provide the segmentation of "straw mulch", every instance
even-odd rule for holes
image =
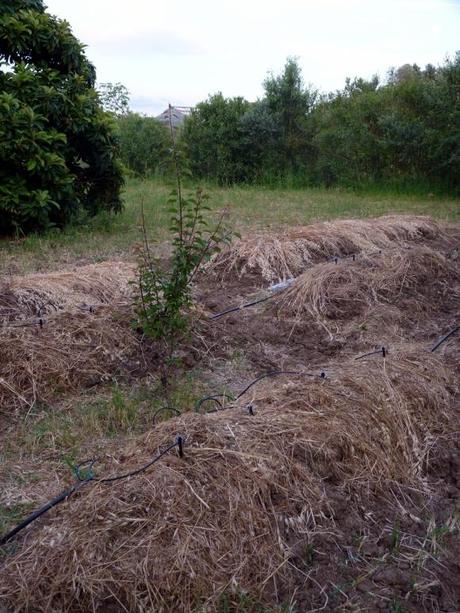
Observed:
[[[137,360],[138,341],[132,329],[131,282],[135,274],[135,265],[121,262],[107,262],[75,268],[70,271],[31,274],[4,279],[0,287],[0,413],[11,415],[15,410],[32,409],[37,402],[48,402],[57,396],[105,381],[133,366],[132,359]]]
[[[155,455],[159,446],[172,442],[178,433],[187,436],[186,457],[182,459],[172,452],[142,475],[109,485],[92,483],[32,527],[0,570],[0,598],[17,611],[215,611],[224,592],[233,603],[243,594],[270,604],[295,596],[300,584],[305,610],[327,606],[328,585],[322,585],[321,567],[332,563],[337,555],[321,549],[321,538],[329,534],[334,549],[351,543],[352,535],[340,521],[351,514],[364,531],[373,527],[382,505],[370,517],[360,512],[365,497],[382,501],[394,485],[407,486],[422,493],[427,509],[432,491],[424,475],[434,443],[459,427],[451,405],[456,385],[437,358],[415,347],[387,360],[373,360],[364,367],[348,363],[331,367],[332,377],[323,381],[304,378],[276,379],[254,387],[237,407],[212,415],[187,414],[160,424],[155,430],[133,441],[129,448],[120,449],[117,459],[107,458],[97,469],[103,477],[138,467]],[[311,568],[298,561],[299,547],[305,551],[314,544],[316,563]],[[248,400],[256,406],[254,417],[243,411]],[[335,495],[348,502],[337,508]]]
[[[397,306],[402,309],[400,315],[406,313],[413,316],[415,312],[431,312],[434,306],[460,299],[460,269],[457,263],[449,260],[440,253],[422,245],[418,245],[408,250],[393,250],[367,257],[363,256],[354,262],[349,260],[321,263],[316,265],[299,276],[293,285],[279,296],[279,308],[281,314],[300,317],[310,316],[318,320],[325,319],[349,320],[376,305]]]
[[[223,277],[234,274],[240,277],[253,273],[261,276],[265,281],[274,281],[297,276],[310,266],[329,257],[393,248],[420,241],[429,241],[443,236],[443,227],[428,216],[400,216],[386,216],[375,219],[363,220],[339,220],[317,223],[307,226],[287,230],[280,234],[256,234],[235,241],[216,256],[209,265],[208,270]]]
[[[135,266],[129,263],[112,261],[78,267],[72,270],[49,273],[37,273],[20,276],[5,277],[0,284],[0,326],[14,320],[22,320],[32,317],[42,317],[63,310],[71,310],[103,304],[111,304],[129,300],[131,293],[130,281],[135,277]]]
[[[60,313],[53,316],[41,328],[37,325],[0,327],[0,413],[11,415],[16,411],[31,410],[37,401],[48,402],[60,395],[109,380],[117,374],[124,372],[132,359],[139,359],[138,340],[131,326],[132,313],[129,308],[123,309],[106,306],[97,308],[95,312]]]

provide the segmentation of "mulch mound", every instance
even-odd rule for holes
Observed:
[[[365,220],[337,220],[317,223],[304,227],[290,229],[278,234],[268,233],[255,234],[234,241],[214,257],[208,266],[208,272],[227,281],[233,277],[242,278],[249,275],[262,278],[265,282],[272,282],[297,276],[314,264],[336,256],[343,257],[354,254],[371,253],[421,242],[425,243],[447,237],[445,227],[430,218],[421,216],[385,216],[380,218]]]
[[[236,607],[244,594],[261,603],[281,602],[289,596],[306,608],[325,607],[336,598],[350,605],[400,595],[412,607],[425,607],[433,595],[425,586],[435,583],[449,607],[454,605],[454,583],[441,588],[443,549],[433,556],[432,543],[439,525],[431,523],[437,508],[434,484],[427,478],[435,443],[452,437],[459,425],[453,406],[457,385],[438,358],[415,346],[390,359],[357,368],[355,363],[336,365],[333,377],[327,379],[294,377],[254,387],[246,398],[227,410],[211,415],[187,414],[164,423],[121,450],[118,458],[106,458],[99,474],[125,473],[149,461],[159,448],[173,441],[177,433],[187,438],[184,460],[172,453],[162,458],[149,472],[111,484],[90,483],[58,509],[28,531],[16,553],[5,558],[1,574],[0,597],[20,610],[112,611],[131,610],[215,610],[224,600]],[[417,541],[421,563],[394,587],[383,571],[391,556],[398,558]],[[456,531],[454,508],[443,520],[447,537]],[[413,540],[401,543],[401,526],[411,526]],[[345,579],[353,586],[336,591],[333,582]],[[363,593],[358,588],[364,569],[367,588]],[[247,401],[252,403],[254,416],[246,412]]]

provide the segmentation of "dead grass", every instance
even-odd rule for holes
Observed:
[[[130,359],[135,358],[138,342],[131,326],[131,282],[135,273],[135,265],[119,262],[107,262],[54,273],[38,273],[22,276],[14,276],[4,280],[0,292],[0,411],[5,414],[25,409],[32,410],[37,402],[47,402],[60,395],[106,381],[133,365]],[[38,326],[38,318],[42,318],[43,326]]]
[[[205,416],[189,412],[150,428],[147,413],[141,425],[150,429],[140,436],[134,429],[136,404],[123,397],[112,398],[99,416],[85,422],[98,438],[116,429],[130,435],[100,446],[100,441],[84,444],[84,456],[99,455],[96,472],[101,477],[124,473],[146,463],[179,434],[187,438],[185,459],[171,451],[147,472],[113,484],[91,483],[29,528],[0,552],[0,603],[19,611],[238,611],[278,603],[299,601],[297,610],[337,610],[343,603],[362,610],[374,610],[377,597],[387,604],[398,598],[422,611],[425,603],[453,611],[456,596],[431,594],[429,585],[439,585],[447,572],[434,558],[443,555],[436,542],[438,526],[454,531],[449,499],[441,488],[454,481],[459,389],[450,354],[427,352],[426,329],[419,342],[410,341],[409,317],[417,325],[449,321],[458,314],[459,264],[433,248],[443,240],[443,229],[430,219],[409,217],[321,224],[284,233],[276,244],[258,236],[230,247],[209,266],[217,274],[257,274],[271,280],[302,273],[275,304],[264,303],[263,318],[248,326],[250,311],[217,323],[217,338],[207,333],[208,321],[191,343],[205,346],[204,358],[212,377],[212,352],[241,334],[250,345],[267,344],[266,327],[272,327],[280,345],[280,361],[298,359],[300,354],[290,353],[294,334],[303,334],[305,363],[322,365],[328,378],[284,377],[262,381],[226,410]],[[74,285],[72,276],[16,280],[9,292],[13,308],[2,314],[9,325],[50,309],[45,327],[0,327],[0,406],[7,412],[31,412],[38,401],[47,401],[128,371],[143,356],[130,325],[130,307],[111,306],[111,301],[127,296],[129,273],[124,267],[111,282],[109,263],[105,272],[87,285]],[[311,328],[334,327],[364,344],[355,328],[379,323],[376,332],[392,337],[390,354],[356,363],[346,343],[331,343],[331,353],[324,352],[324,334],[313,349]],[[50,475],[44,479],[40,500],[52,498],[69,484],[55,463],[60,447],[76,443],[70,439],[45,446]],[[383,575],[389,558],[404,555],[417,566],[408,570],[407,586]],[[3,504],[17,513],[17,505],[32,502],[12,483],[5,489]],[[324,262],[325,256],[360,253],[356,261]],[[344,577],[352,577],[354,587],[368,583],[367,593],[358,588],[349,601]],[[439,505],[447,508],[443,524],[425,517]],[[243,369],[261,368],[248,349]],[[190,393],[177,400],[183,412],[192,408]],[[99,301],[94,312],[79,309],[82,299],[86,305]],[[298,319],[307,325],[283,336]],[[288,322],[282,330],[276,316]],[[383,254],[364,254],[382,248]],[[69,417],[72,428],[80,422]],[[247,413],[248,402],[256,414]]]
[[[452,300],[452,290],[458,293],[459,287],[453,287],[453,282],[460,282],[460,272],[456,263],[448,260],[440,253],[422,245],[418,245],[408,250],[391,250],[369,257],[361,256],[354,262],[349,259],[343,261],[320,263],[300,275],[292,286],[279,297],[279,307],[282,314],[298,317],[311,316],[317,320],[334,319],[349,320],[363,313],[366,309],[380,305],[394,305],[410,299],[410,306],[406,303],[403,309],[413,315],[415,310],[419,311],[433,305],[448,298]]]
[[[184,461],[171,453],[145,474],[110,486],[92,483],[32,529],[17,553],[4,560],[0,597],[22,610],[185,610],[215,610],[222,593],[248,593],[264,602],[274,602],[294,588],[303,572],[296,566],[293,545],[308,544],[317,532],[331,531],[339,541],[342,537],[334,521],[333,500],[327,497],[331,485],[351,498],[361,492],[385,492],[393,481],[420,489],[427,498],[432,493],[423,475],[431,448],[438,437],[454,430],[457,424],[451,408],[455,384],[438,359],[414,346],[389,360],[371,362],[364,370],[351,363],[336,366],[334,377],[324,381],[287,380],[265,383],[231,410],[209,416],[189,414],[163,423],[97,468],[103,476],[136,468],[154,455],[159,446],[171,442],[178,433],[186,436],[188,444]],[[324,603],[324,595],[312,581],[307,582],[313,602]],[[251,417],[243,409],[249,399],[255,403],[256,415]]]
[[[266,233],[254,235],[235,241],[215,257],[209,266],[209,270],[221,276],[236,273],[239,277],[249,273],[259,274],[267,281],[274,281],[297,276],[314,263],[322,261],[326,258],[402,246],[409,243],[431,240],[442,235],[442,226],[430,218],[418,216],[388,216],[369,220],[337,220],[330,222],[322,222],[285,231],[276,235]]]
[[[103,382],[136,366],[129,360],[137,358],[138,340],[130,325],[131,310],[100,306],[94,313],[72,313],[64,312],[56,315],[41,328],[37,326],[17,327],[10,326],[0,328],[0,411],[6,415],[17,411],[32,410],[37,401],[47,402],[60,395]]]
[[[0,326],[8,321],[24,319],[33,316],[43,316],[64,310],[75,310],[82,307],[87,307],[129,300],[131,294],[129,282],[135,277],[135,264],[114,261],[84,266],[69,270],[52,273],[38,273],[21,276],[5,277],[0,287]]]

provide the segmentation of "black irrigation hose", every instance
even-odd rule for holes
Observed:
[[[212,413],[224,408],[219,399],[222,398],[227,398],[234,401],[239,399],[254,385],[261,380],[265,378],[282,375],[290,375],[314,377],[318,376],[320,379],[325,379],[327,374],[323,371],[318,375],[301,371],[286,371],[281,370],[277,371],[270,371],[261,375],[252,381],[235,397],[230,394],[225,393],[206,396],[198,400],[195,406],[195,412],[198,412],[204,402],[211,401],[218,405],[219,409],[212,409],[206,412],[208,413]]]
[[[41,317],[38,321],[21,323],[15,324],[10,324],[6,326],[0,326],[0,328],[3,327],[15,328],[25,327],[40,326],[41,329],[47,321],[42,318]]]
[[[0,329],[4,327],[5,328],[17,328],[39,326],[41,329],[50,320],[40,315],[39,316],[38,320],[33,321],[29,321],[21,323],[1,324]],[[85,305],[77,307],[81,310],[87,311],[93,315],[95,312],[95,307],[91,305]],[[51,316],[51,321],[53,318]]]
[[[92,467],[95,461],[91,460],[81,464],[76,467],[76,471],[77,480],[73,485],[51,500],[43,506],[31,514],[14,528],[0,538],[0,546],[3,546],[17,534],[33,522],[73,494],[86,484],[93,480],[94,476],[92,472]],[[81,478],[80,469],[86,464],[90,464],[89,475],[83,479]]]
[[[116,476],[103,479],[98,479],[97,482],[102,483],[110,483],[127,478],[140,474],[146,470],[177,445],[179,449],[179,453],[180,457],[183,457],[183,448],[184,440],[182,436],[178,436],[175,442],[159,453],[156,457],[146,464],[138,469],[121,475]]]
[[[82,481],[75,484],[54,498],[42,507],[30,515],[23,521],[10,531],[0,538],[0,546],[4,545],[16,535],[30,524],[52,508],[66,499],[83,485],[91,480],[89,478],[88,480]]]
[[[229,308],[222,312],[213,315],[208,318],[211,320],[217,319],[225,315],[230,313],[239,311],[252,306],[262,303],[271,299],[277,294],[275,293],[269,296],[238,306]]]
[[[179,416],[182,414],[180,410],[174,407],[168,406],[164,406],[159,409],[154,413],[153,418],[153,423],[155,426],[156,422],[156,418],[160,413],[168,411],[174,412],[175,414]]]
[[[363,354],[353,359],[358,360],[359,360],[369,356],[380,354],[385,358],[388,353],[388,350],[383,346],[382,345],[381,349]]]
[[[175,442],[162,451],[154,458],[149,462],[136,470],[120,475],[103,479],[95,479],[92,468],[96,460],[89,460],[80,464],[76,468],[77,481],[71,486],[29,516],[14,528],[0,538],[0,547],[5,544],[21,531],[41,516],[76,492],[84,485],[93,481],[104,484],[112,483],[116,481],[128,478],[140,474],[148,469],[162,457],[177,445],[180,458],[184,456],[184,437],[178,436]],[[87,477],[81,479],[81,468],[89,464],[89,473]]]
[[[451,336],[457,332],[460,328],[460,326],[456,326],[456,327],[438,341],[431,350],[431,352],[433,352]]]
[[[220,398],[224,399],[227,398],[233,401],[233,397],[229,394],[223,393],[221,394],[210,395],[200,398],[195,405],[195,412],[199,412],[202,405],[206,402],[211,401],[218,405],[219,409],[212,409],[207,411],[207,413],[214,412],[218,410],[223,408],[223,404],[219,400]]]

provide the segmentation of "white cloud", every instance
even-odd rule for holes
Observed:
[[[99,81],[121,81],[131,90],[133,103],[153,112],[161,111],[165,100],[177,104],[193,104],[220,89],[227,96],[242,95],[252,100],[262,94],[262,82],[269,70],[280,71],[287,56],[298,56],[306,80],[324,91],[342,87],[346,76],[370,77],[374,73],[384,74],[389,67],[409,63],[441,63],[447,53],[453,54],[459,46],[460,2],[439,0],[303,0],[213,0],[172,0],[168,2],[101,0],[45,0],[51,12],[68,19],[78,37],[88,45],[87,54],[97,67]]]

